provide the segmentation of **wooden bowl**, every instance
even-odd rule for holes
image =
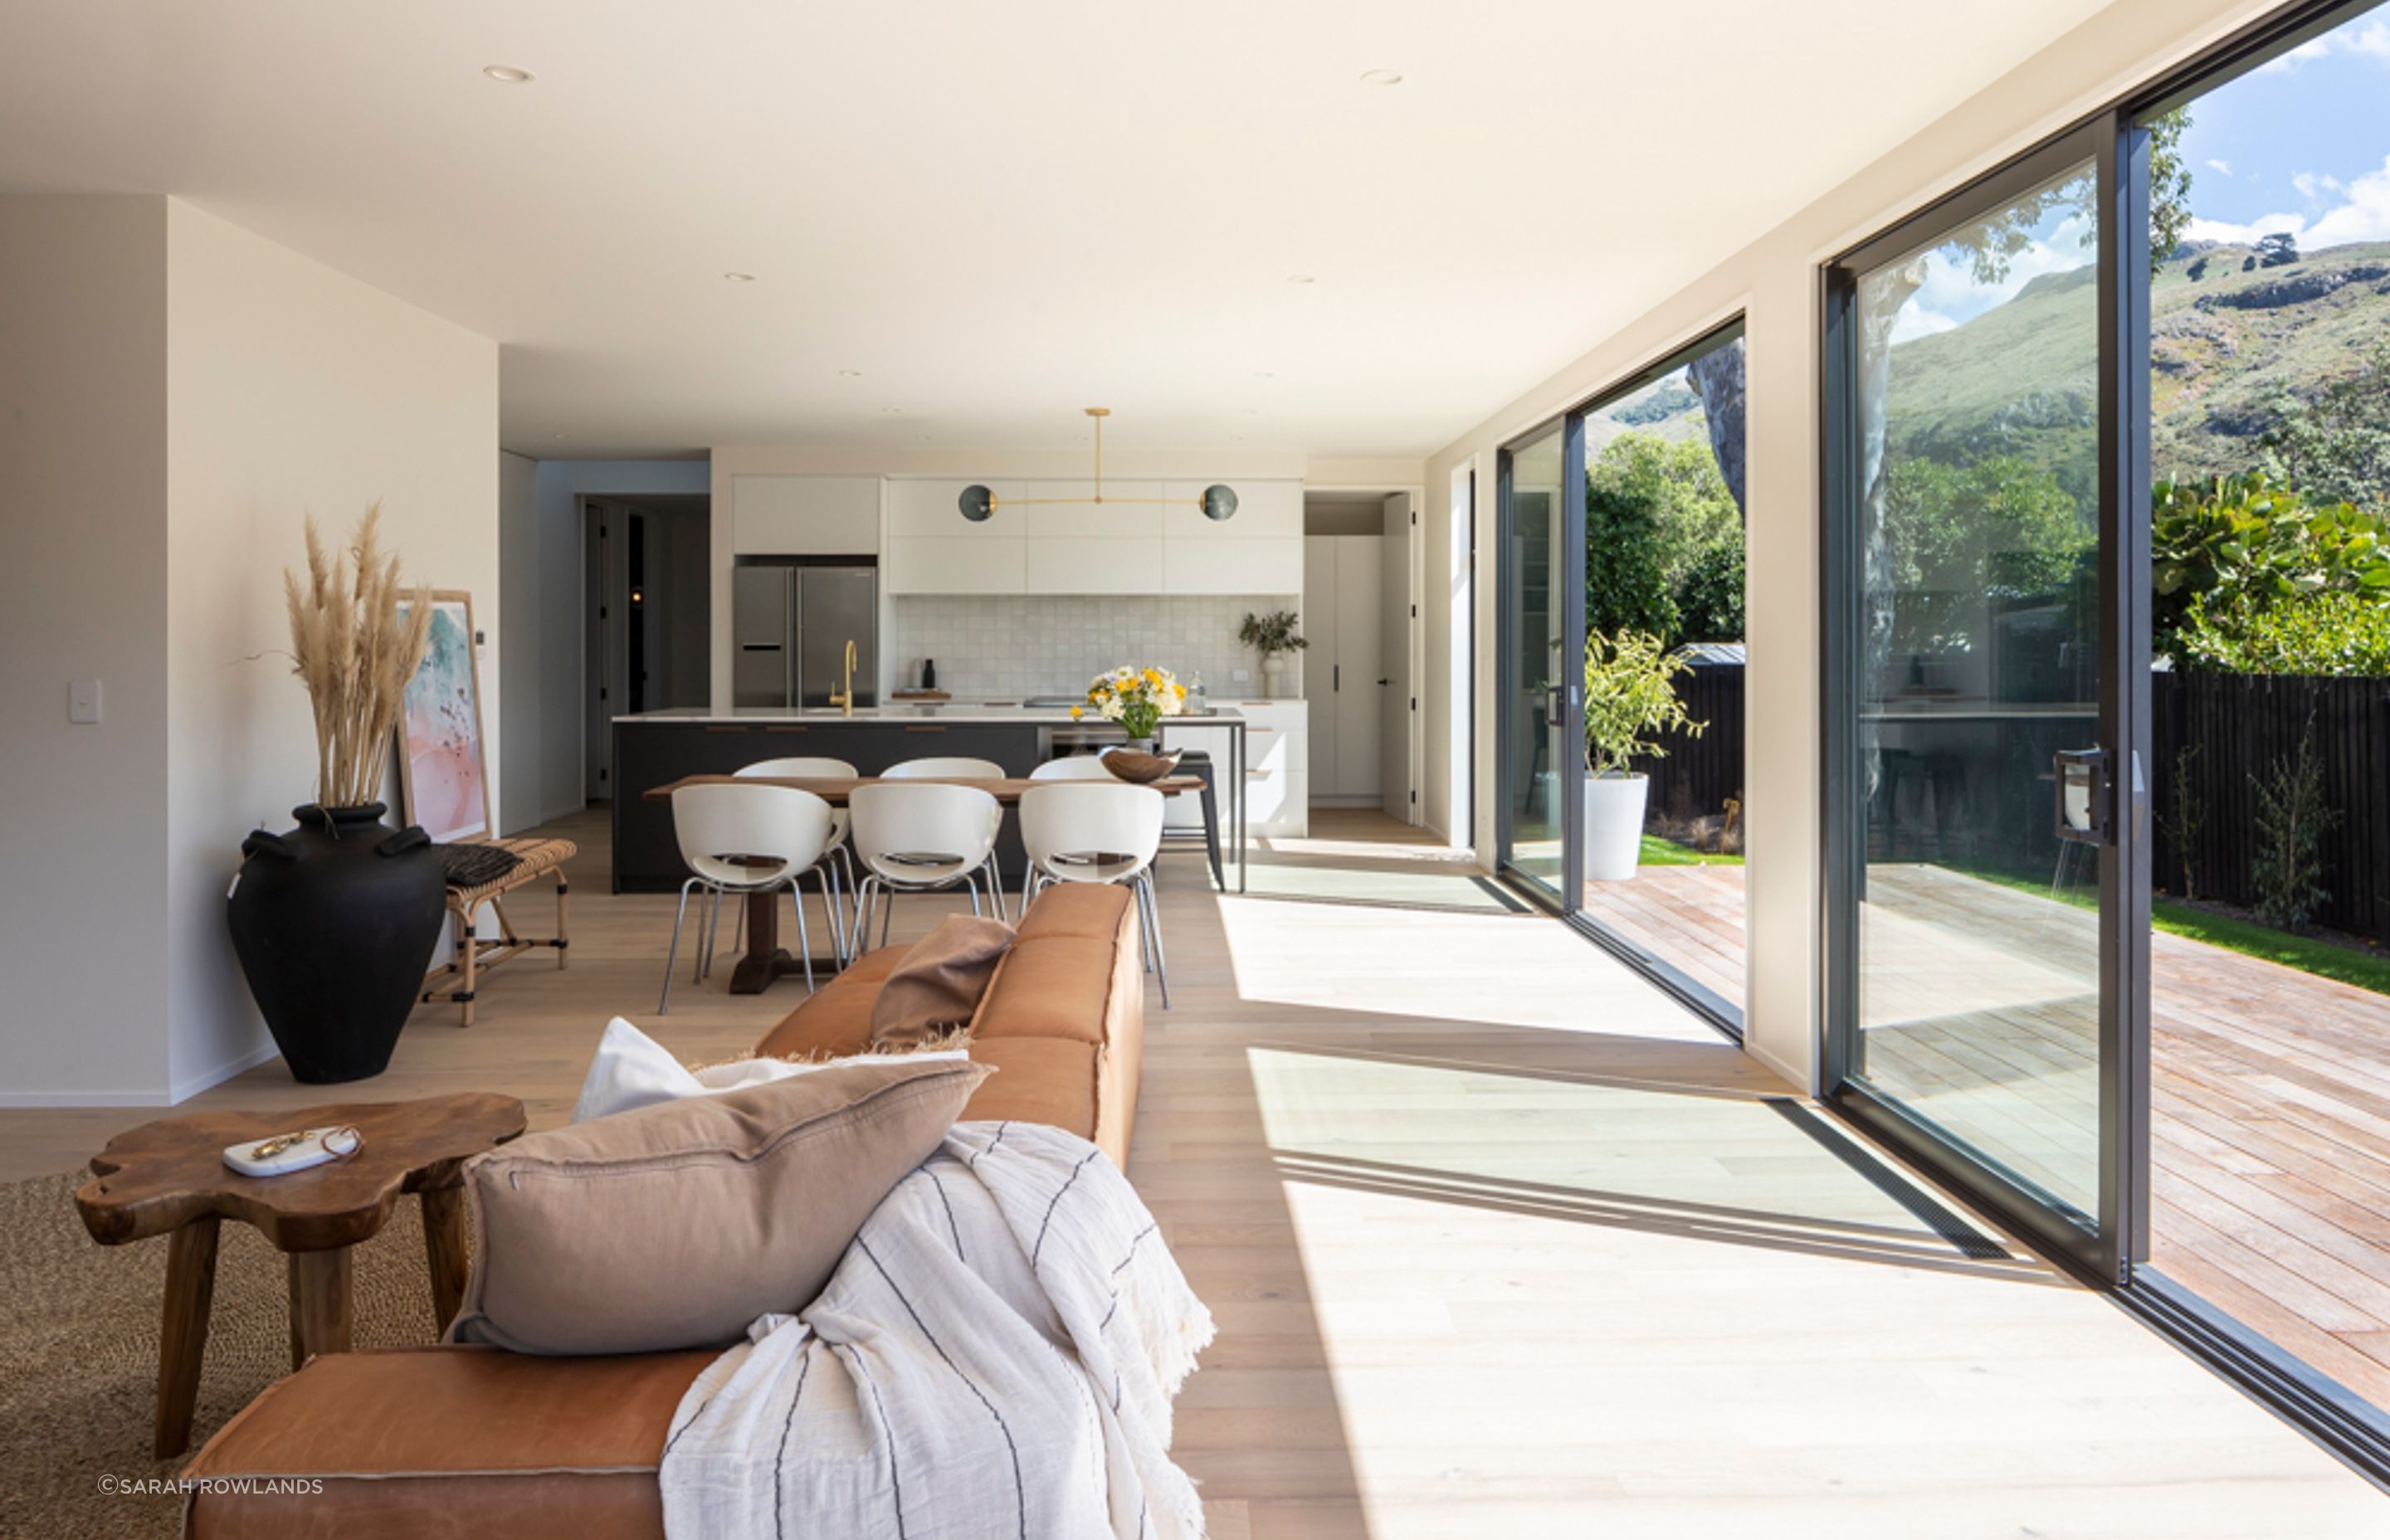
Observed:
[[[1172,774],[1177,768],[1183,750],[1156,754],[1123,748],[1112,748],[1102,754],[1101,763],[1116,778],[1135,784],[1146,784],[1157,781]]]

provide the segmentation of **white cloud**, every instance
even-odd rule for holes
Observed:
[[[1947,315],[1926,309],[1913,299],[1899,312],[1890,340],[1895,345],[1918,338],[1955,329],[1960,323]]]
[[[2301,215],[2291,213],[2266,214],[2251,222],[2242,224],[2194,217],[2190,222],[2185,233],[2188,238],[2252,246],[2263,234],[2288,233],[2305,242],[2306,221]]]
[[[2305,43],[2262,66],[2260,72],[2281,73],[2294,70],[2300,64],[2324,57],[2333,51],[2330,33]]]
[[[2302,247],[2317,249],[2349,243],[2390,240],[2390,156],[2385,157],[2382,168],[2356,178],[2346,188],[2346,201],[2320,216],[2302,237]],[[2384,47],[2390,47],[2390,36],[2385,36]]]
[[[2229,177],[2233,174],[2229,162],[2220,159],[2209,159],[2204,163],[2210,169],[2226,177]]]
[[[2303,250],[2312,251],[2352,243],[2390,241],[2390,157],[2385,157],[2382,167],[2345,184],[2331,176],[2302,173],[2294,180],[2303,194],[2315,198],[2325,192],[2345,195],[2333,206],[2311,220],[2296,213],[2270,213],[2242,224],[2193,217],[2185,232],[2190,238],[2248,245],[2266,234],[2289,233]]]

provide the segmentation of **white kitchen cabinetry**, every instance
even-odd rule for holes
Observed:
[[[970,481],[963,479],[890,479],[886,483],[887,558],[884,583],[889,594],[973,595],[1016,595],[1028,592],[1023,510],[1017,506],[1024,484],[1016,481],[986,482],[999,503],[987,520],[973,522],[959,514],[959,496]]]
[[[1381,730],[1386,691],[1381,635],[1383,539],[1376,535],[1307,536],[1303,633],[1310,644],[1303,659],[1308,702],[1313,784],[1320,798],[1358,802],[1378,801],[1381,794]]]
[[[863,556],[878,552],[880,543],[880,481],[875,477],[772,475],[732,476],[734,552],[739,555]]]
[[[1247,719],[1247,815],[1252,834],[1300,838],[1307,833],[1309,800],[1308,725],[1305,702],[1297,700],[1236,702],[1236,709]]]
[[[1188,595],[1291,595],[1302,592],[1304,565],[1302,487],[1298,481],[1233,481],[1240,501],[1237,514],[1226,521],[1214,521],[1191,506],[1209,482],[1176,481],[1166,484],[1163,528],[1165,545],[1163,592]]]
[[[975,524],[961,518],[957,500],[971,478],[903,479],[886,481],[887,587],[891,594],[1294,595],[1303,588],[1302,494],[1300,481],[1232,481],[1240,495],[1240,511],[1227,522],[1206,520],[1196,507],[1131,499],[1198,500],[1208,481],[1106,481],[1107,503],[1092,503],[1093,480],[988,481],[997,505],[991,519]],[[968,545],[969,553],[932,548]]]
[[[1237,711],[1246,720],[1246,814],[1250,837],[1300,837],[1307,831],[1306,725],[1303,701],[1225,701],[1222,707]],[[1230,726],[1201,718],[1165,719],[1162,735],[1164,748],[1201,749],[1210,753],[1222,800],[1220,808],[1224,842],[1233,832],[1235,814],[1227,779],[1231,766]],[[1201,827],[1200,802],[1192,797],[1172,798],[1165,814],[1165,827],[1181,829]]]

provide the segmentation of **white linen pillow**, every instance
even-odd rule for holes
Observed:
[[[605,1027],[571,1119],[575,1123],[684,1097],[716,1095],[835,1067],[966,1059],[969,1052],[959,1048],[890,1054],[862,1054],[833,1059],[801,1061],[758,1058],[706,1066],[694,1072],[628,1020],[616,1016]]]

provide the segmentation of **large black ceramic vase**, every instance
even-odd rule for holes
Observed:
[[[393,829],[380,822],[383,803],[345,808],[294,808],[300,827],[282,834],[254,833],[243,842],[244,864],[227,901],[232,939],[251,991],[290,1072],[302,1083],[338,1083],[381,1073],[416,999],[443,920],[445,886],[443,865],[421,828]]]

